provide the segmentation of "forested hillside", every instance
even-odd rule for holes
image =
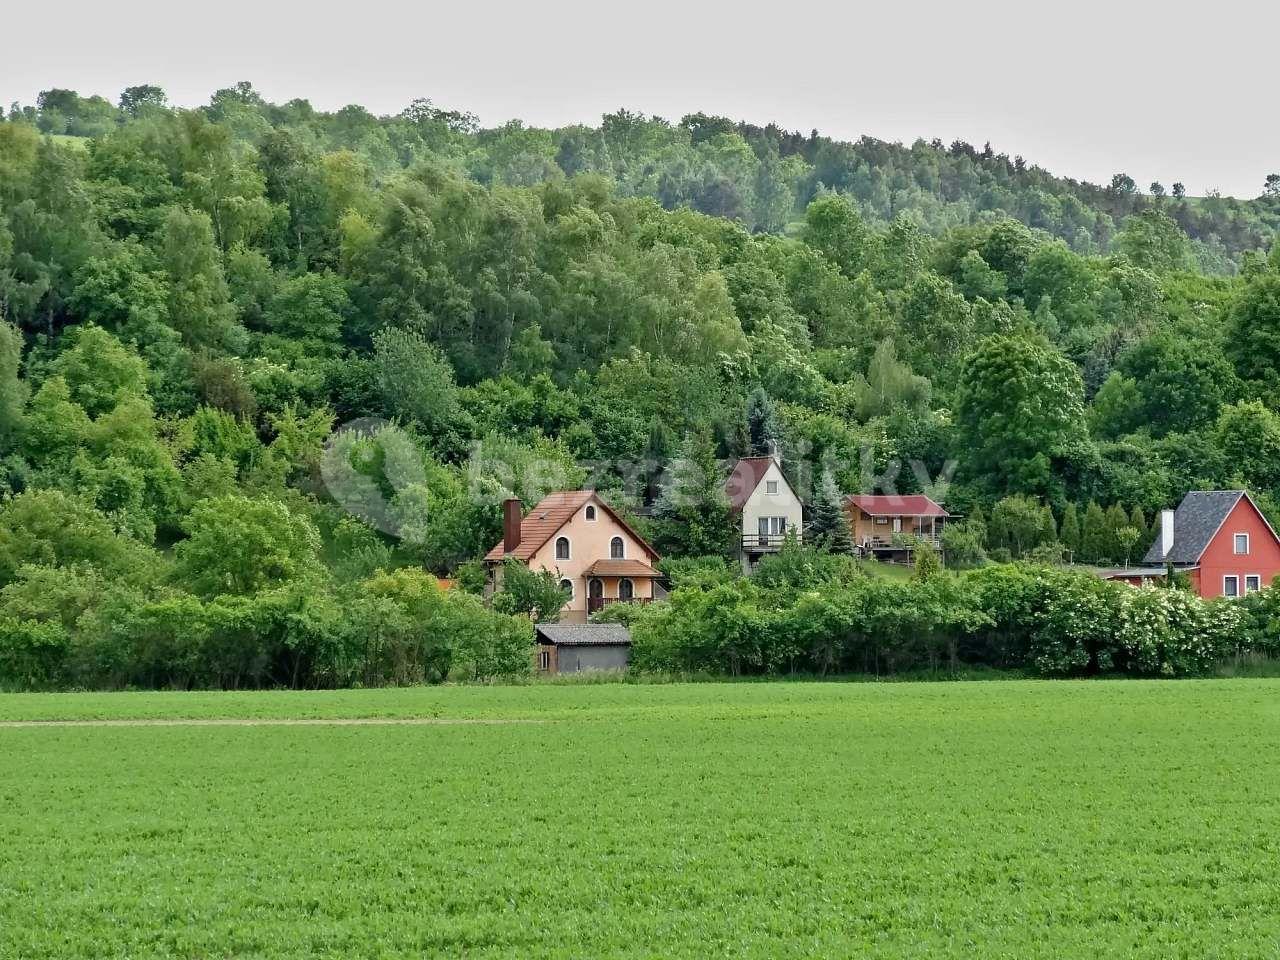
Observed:
[[[194,111],[169,109],[157,87],[129,88],[118,104],[54,90],[0,124],[0,485],[0,619],[15,650],[57,646],[90,678],[168,683],[182,635],[218,646],[184,682],[359,682],[499,671],[523,658],[518,621],[460,592],[441,594],[420,569],[474,581],[473,561],[498,539],[500,499],[593,482],[675,558],[727,549],[714,464],[778,439],[800,490],[827,506],[838,490],[927,490],[978,521],[957,527],[956,557],[1035,555],[1117,563],[1139,551],[1154,513],[1192,488],[1247,485],[1270,511],[1280,490],[1280,247],[1280,177],[1254,202],[1138,192],[1126,177],[1096,189],[963,144],[843,144],[694,114],[677,125],[619,112],[596,128],[479,130],[473,118],[418,102],[396,118],[376,118],[357,106],[322,115],[301,100],[273,106],[241,84]],[[398,446],[345,437],[336,447],[382,508],[371,527],[322,482],[324,446],[335,426],[368,416],[398,423]],[[370,633],[388,639],[378,664],[361,657]],[[327,653],[296,654],[304,634]],[[448,649],[421,652],[437,636],[455,637]]]

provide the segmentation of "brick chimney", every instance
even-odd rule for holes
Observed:
[[[512,553],[519,545],[521,537],[522,502],[514,497],[503,501],[503,540],[505,553]]]

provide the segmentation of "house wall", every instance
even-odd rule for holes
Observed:
[[[598,560],[610,558],[610,541],[615,536],[623,537],[625,558],[638,560],[651,565],[655,560],[652,554],[595,500],[579,508],[575,515],[529,560],[530,569],[551,571],[559,579],[569,579],[573,585],[573,596],[563,609],[562,622],[583,622],[587,612],[587,582],[584,571]],[[652,598],[652,580],[637,577],[633,581],[635,597],[641,599]],[[557,560],[555,556],[555,542],[561,535],[570,539],[570,560]],[[603,578],[604,597],[617,597],[617,578]],[[593,522],[585,519],[586,505],[595,505],[596,518]]]
[[[761,517],[785,517],[787,530],[795,530],[798,536],[803,537],[803,508],[801,502],[790,487],[777,463],[771,463],[757,486],[751,493],[741,510],[741,532],[745,538],[759,533],[758,523]],[[777,494],[768,494],[768,484],[771,480],[778,483]]]
[[[1223,576],[1238,575],[1240,592],[1244,592],[1245,576],[1258,574],[1263,587],[1269,586],[1273,578],[1280,574],[1280,547],[1261,515],[1247,498],[1241,498],[1206,549],[1200,560],[1198,580],[1194,580],[1197,590],[1203,598],[1223,596]],[[1245,555],[1234,555],[1234,536],[1237,532],[1250,534],[1249,553]]]
[[[625,670],[629,662],[630,646],[625,644],[593,645],[559,645],[557,649],[558,673],[573,673],[594,670]]]

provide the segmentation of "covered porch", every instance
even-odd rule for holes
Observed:
[[[596,561],[584,573],[582,578],[587,600],[587,611],[588,615],[615,603],[649,603],[655,598],[655,583],[662,575],[653,568],[638,560],[609,559]]]

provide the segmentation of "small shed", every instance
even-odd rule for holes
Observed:
[[[538,648],[536,668],[540,674],[555,674],[605,670],[622,671],[628,667],[631,642],[630,633],[624,625],[612,623],[589,623],[585,624],[539,624],[534,628]]]

